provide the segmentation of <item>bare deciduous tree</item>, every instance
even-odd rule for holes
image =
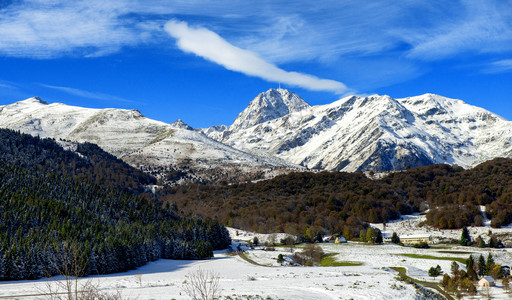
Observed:
[[[195,271],[191,272],[186,275],[186,279],[183,283],[183,289],[187,295],[191,297],[191,299],[196,300],[212,300],[220,298],[221,289],[219,283],[219,274],[212,271],[201,270],[200,268]]]
[[[142,274],[141,272],[137,272],[137,274],[135,276],[136,281],[141,288],[142,286]]]

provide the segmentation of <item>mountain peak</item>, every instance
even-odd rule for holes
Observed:
[[[47,105],[48,103],[42,100],[40,97],[36,96],[34,97],[33,97],[20,101],[20,103],[28,103],[26,104],[33,103],[42,104]]]
[[[193,128],[184,122],[180,119],[178,119],[170,125],[172,126],[170,127],[176,128],[189,130],[193,130]]]
[[[248,128],[261,123],[264,122],[282,117],[290,113],[300,111],[304,109],[310,108],[310,105],[303,100],[300,96],[288,90],[279,88],[275,89],[272,88],[265,92],[261,93],[250,102],[247,108],[238,115],[232,126],[238,128]]]

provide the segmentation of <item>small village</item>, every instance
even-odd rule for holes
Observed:
[[[488,227],[473,227],[462,230],[449,230],[441,231],[425,226],[418,226],[425,217],[421,215],[404,216],[402,220],[386,224],[385,230],[383,224],[372,224],[372,229],[380,233],[382,240],[380,245],[372,244],[369,240],[350,241],[338,234],[325,236],[319,245],[328,257],[333,250],[337,259],[343,259],[338,265],[350,266],[354,267],[358,265],[378,264],[378,261],[372,261],[371,255],[362,255],[366,252],[375,253],[381,263],[388,261],[389,270],[396,270],[403,279],[428,289],[437,290],[438,294],[449,299],[510,299],[510,265],[512,261],[512,252],[501,240],[497,240],[496,236],[505,237],[512,233],[510,228],[494,229],[496,235],[492,234]],[[261,255],[256,254],[257,249],[265,250],[267,246],[255,247],[252,239],[246,246],[256,252],[247,252],[247,257],[256,257],[255,261],[259,261],[260,265],[276,265],[266,260],[261,261]],[[294,250],[289,249],[290,253],[284,256],[289,258],[281,262],[282,265],[298,266],[291,253],[300,251],[307,246],[297,244]],[[260,241],[276,240],[276,235],[265,235],[246,233],[247,237],[241,236],[241,242],[248,238],[256,238]],[[386,255],[401,256],[415,259],[403,259],[398,262],[394,259],[390,260]],[[476,237],[472,240],[471,236],[463,236],[463,230],[468,235],[472,232]],[[396,232],[405,232],[407,234],[400,236]],[[283,234],[278,236],[284,241]],[[483,239],[488,239],[489,243],[485,243]],[[261,245],[269,245],[263,241]],[[376,247],[382,250],[377,252]],[[473,262],[469,262],[470,256]]]

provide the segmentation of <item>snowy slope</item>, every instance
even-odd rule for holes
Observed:
[[[87,141],[97,144],[105,150],[138,167],[167,167],[171,165],[179,167],[185,163],[187,167],[198,168],[259,168],[294,167],[278,158],[255,156],[233,148],[216,141],[193,129],[182,121],[178,120],[172,124],[157,121],[144,117],[138,110],[108,109],[93,109],[70,106],[59,103],[48,104],[36,97],[5,106],[0,106],[0,127],[13,129],[34,135],[81,142]]]
[[[189,167],[210,170],[210,176],[218,176],[223,170],[231,169],[233,175],[241,168],[243,173],[280,168],[289,169],[300,165],[313,169],[352,171],[361,170],[388,171],[440,163],[456,164],[466,168],[496,157],[512,157],[512,123],[486,110],[466,104],[462,101],[430,94],[400,99],[376,95],[364,97],[350,96],[326,105],[310,106],[300,96],[283,89],[271,89],[255,97],[231,126],[220,125],[201,130],[195,130],[180,120],[170,124],[145,118],[136,110],[106,109],[92,109],[70,106],[58,103],[48,104],[38,98],[32,98],[9,105],[0,106],[0,127],[15,129],[32,134],[81,142],[86,141],[92,142],[135,166],[150,170],[162,167]]]
[[[303,105],[298,109],[280,110],[279,117],[264,119],[259,118],[261,106],[256,105],[262,99],[277,98],[272,101],[286,104],[282,95],[293,94],[271,89],[255,98],[231,126],[210,128],[204,131],[209,136],[238,149],[253,153],[274,155],[290,162],[312,168],[349,171],[364,170],[387,171],[440,163],[456,164],[465,167],[471,167],[483,161],[496,157],[512,157],[512,123],[486,110],[466,104],[461,101],[430,94],[402,99],[394,99],[388,96],[347,97],[330,104],[315,106]],[[301,99],[292,95],[286,98]]]
[[[245,110],[241,112],[234,122],[232,126],[236,128],[243,129],[248,128],[261,123],[279,118],[293,112],[297,112],[311,107],[301,97],[287,90],[278,88],[280,89],[271,89],[264,93],[259,94],[255,99],[253,99]]]

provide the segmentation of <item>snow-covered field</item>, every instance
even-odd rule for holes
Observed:
[[[290,255],[289,248],[277,246],[275,251],[264,251],[262,247],[252,249],[242,246],[246,250],[245,255],[259,265],[252,264],[235,254],[224,251],[216,252],[214,258],[210,260],[189,261],[177,260],[157,260],[137,269],[122,273],[90,277],[80,280],[84,282],[90,280],[105,292],[114,293],[118,291],[127,299],[189,299],[182,288],[186,275],[199,269],[215,271],[218,275],[223,299],[423,299],[424,295],[419,293],[412,285],[398,280],[396,272],[388,267],[405,267],[409,276],[420,280],[433,281],[427,274],[428,269],[439,264],[444,272],[449,272],[452,261],[448,260],[413,258],[402,254],[467,258],[470,252],[476,255],[492,252],[496,263],[510,266],[512,261],[512,249],[483,249],[468,247],[447,247],[441,246],[428,249],[418,249],[390,244],[378,245],[368,245],[350,242],[346,244],[320,244],[325,252],[334,254],[336,261],[353,263],[353,266],[331,267],[310,267],[283,265],[277,264],[277,255],[282,254],[286,257]],[[0,299],[24,299],[45,298],[41,294],[46,291],[47,279],[0,283]],[[422,216],[409,216],[402,221],[387,224],[385,233],[409,228],[408,234],[425,233],[426,227],[415,227],[411,225],[421,220]],[[255,234],[239,230],[229,229],[234,241],[234,247],[254,238]],[[494,299],[511,299],[503,293],[499,280],[498,285],[490,290]],[[460,236],[460,230],[441,233],[432,230],[433,235],[452,235],[457,240]],[[271,235],[257,235],[261,242],[271,238]],[[278,234],[274,236],[278,242],[285,234]],[[487,232],[487,227],[472,230]],[[24,297],[34,294],[39,296]]]
[[[451,240],[460,240],[461,236],[461,229],[451,230],[443,230],[426,225],[422,225],[420,224],[426,220],[425,215],[413,214],[415,215],[405,215],[400,219],[388,222],[384,228],[383,224],[371,224],[372,227],[379,228],[382,232],[384,238],[389,237],[389,239],[394,231],[400,236],[425,235],[430,235],[435,243],[445,242]],[[490,228],[490,221],[485,217],[484,219],[484,226],[478,227],[468,227],[468,230],[472,239],[473,240],[480,236],[484,239],[485,243],[489,241],[489,233],[497,235],[506,244],[512,241],[512,224],[508,226],[500,228]],[[485,206],[481,206],[481,210],[485,216]]]

